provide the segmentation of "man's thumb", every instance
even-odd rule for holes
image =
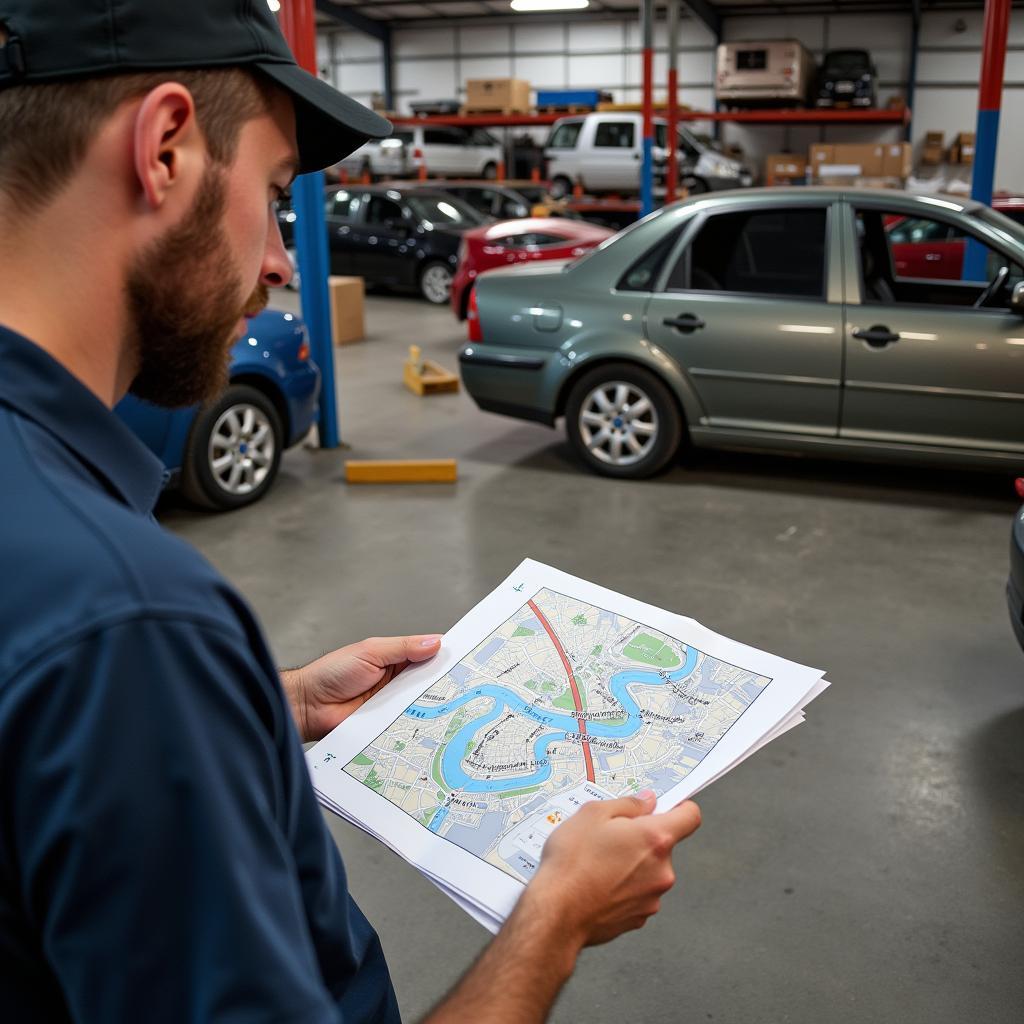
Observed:
[[[655,793],[649,789],[645,789],[634,795],[619,798],[604,803],[603,808],[610,817],[636,817],[652,813],[656,805],[657,798]]]

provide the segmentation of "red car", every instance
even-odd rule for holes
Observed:
[[[961,280],[966,236],[956,228],[935,220],[910,218],[894,218],[886,225],[895,271],[898,277]],[[1020,223],[1024,223],[1024,197],[1006,194],[999,194],[993,197],[992,208]]]
[[[570,259],[590,250],[615,233],[608,228],[566,218],[523,218],[484,225],[467,231],[462,236],[456,274],[452,284],[451,301],[453,311],[459,320],[464,320],[470,312],[470,298],[476,276],[489,269],[540,260]]]

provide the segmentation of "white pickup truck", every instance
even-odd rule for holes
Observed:
[[[639,189],[642,163],[642,114],[635,112],[599,112],[559,119],[552,127],[544,152],[547,163],[547,177],[552,181],[552,194],[558,197],[567,194],[578,181],[587,192],[616,191],[635,191]],[[719,152],[700,140],[680,124],[677,128],[677,157],[679,164],[679,182],[692,193],[749,186],[753,176],[740,162]],[[668,153],[666,119],[655,117],[653,156],[656,181],[663,181]]]

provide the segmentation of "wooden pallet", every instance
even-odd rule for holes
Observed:
[[[464,105],[460,107],[459,116],[490,115],[502,116],[523,115],[528,115],[533,112],[529,109],[519,109],[512,105],[500,105],[485,107],[471,107]]]
[[[615,103],[601,102],[596,109],[600,112],[643,112],[643,103]],[[652,103],[652,109],[659,111],[667,111],[668,106],[667,101],[658,99]],[[694,109],[688,105],[680,103],[677,107],[678,113],[682,115]]]
[[[553,105],[537,106],[537,114],[552,114],[569,115],[584,114],[594,112],[596,108],[589,104],[572,104],[568,105]]]

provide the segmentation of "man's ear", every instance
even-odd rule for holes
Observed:
[[[144,203],[154,210],[163,206],[172,191],[193,173],[202,169],[205,145],[197,123],[194,101],[188,89],[180,83],[167,82],[151,90],[144,98],[136,113],[133,138],[134,167]]]

